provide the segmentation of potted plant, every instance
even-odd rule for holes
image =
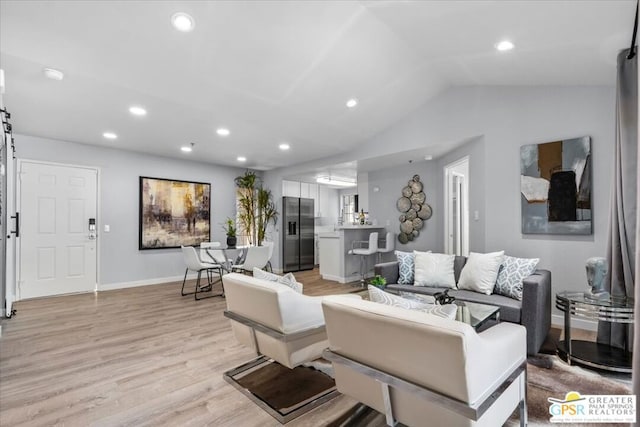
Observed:
[[[227,238],[226,241],[228,248],[235,248],[237,242],[235,221],[232,218],[228,217],[223,225],[223,229],[225,230]]]
[[[381,289],[385,288],[387,283],[385,278],[384,277],[380,275],[376,275],[370,280],[369,284],[373,286],[375,286]]]
[[[238,204],[238,218],[241,235],[246,237],[248,244],[260,246],[265,238],[268,225],[271,221],[274,225],[277,223],[278,213],[271,191],[263,187],[260,177],[254,172],[247,170],[244,174],[235,178],[235,183],[237,188]]]

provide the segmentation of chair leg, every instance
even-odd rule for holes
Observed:
[[[198,300],[197,294],[198,296],[198,291],[200,287],[201,274],[202,270],[201,270],[199,271],[198,272],[197,279],[195,288],[194,297],[195,300]]]
[[[221,296],[224,297],[224,286],[221,294],[212,294],[205,297],[197,297],[204,292],[211,292],[213,289],[213,284],[200,288],[201,274],[203,270],[199,270],[196,285],[196,289],[194,293],[194,299],[197,301],[204,299]],[[222,283],[222,276],[220,269],[220,279]],[[207,272],[210,270],[206,268]]]
[[[189,270],[188,267],[185,271],[185,273],[182,286],[181,294],[182,296],[189,295],[190,295],[190,293],[186,294],[185,295],[184,290],[186,279]]]

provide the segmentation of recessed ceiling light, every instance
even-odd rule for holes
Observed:
[[[195,22],[191,16],[185,13],[179,12],[172,15],[171,20],[172,25],[178,30],[182,32],[189,32],[193,30],[195,26]]]
[[[230,133],[229,129],[225,128],[218,128],[216,131],[216,133],[220,136],[226,136],[230,135]]]
[[[246,160],[246,157],[242,156],[238,156],[240,157],[237,157],[237,161],[242,162],[246,162],[247,158]]]
[[[282,143],[279,145],[279,149],[285,151],[290,149],[290,145],[286,143]]]
[[[349,108],[353,108],[358,105],[358,100],[354,98],[350,98],[346,103],[346,106]]]
[[[433,156],[431,155],[425,155],[424,159],[428,161],[428,160],[432,160],[433,158]]]
[[[507,40],[503,40],[495,45],[496,49],[499,51],[506,51],[510,50],[514,48],[514,44],[511,42]]]
[[[63,80],[64,76],[63,72],[59,70],[51,68],[44,68],[43,71],[46,77],[50,79],[59,81]]]
[[[190,152],[192,151],[192,147],[188,146],[182,146],[181,149],[181,151],[186,152]]]
[[[115,133],[111,132],[104,132],[103,135],[104,138],[113,140],[116,139],[117,139],[117,135]]]
[[[147,112],[144,108],[137,106],[133,106],[129,108],[129,112],[134,115],[139,116],[144,116],[148,113]]]

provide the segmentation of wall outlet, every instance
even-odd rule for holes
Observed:
[[[477,210],[475,210],[473,216],[473,217],[475,221],[479,221],[480,216],[479,215],[479,211]]]
[[[104,232],[110,232],[110,225],[104,225]]]

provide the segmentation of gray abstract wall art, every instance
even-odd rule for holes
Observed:
[[[522,146],[520,153],[521,175],[521,209],[523,234],[553,234],[586,235],[592,234],[591,173],[591,142],[589,136],[577,138]]]

